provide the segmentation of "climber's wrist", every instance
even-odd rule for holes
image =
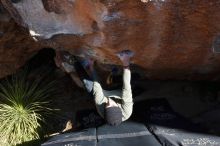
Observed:
[[[127,66],[123,66],[124,69],[130,69],[130,65],[125,65]]]

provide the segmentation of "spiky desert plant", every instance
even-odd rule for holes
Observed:
[[[0,143],[4,143],[6,145],[14,145],[33,140],[39,139],[39,131],[42,128],[41,123],[44,122],[44,117],[52,113],[53,109],[50,106],[50,97],[53,96],[56,91],[55,86],[55,81],[47,82],[43,82],[46,80],[42,79],[28,80],[26,74],[22,73],[23,74],[13,76],[13,77],[4,81],[0,85]]]

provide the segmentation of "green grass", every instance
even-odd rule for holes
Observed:
[[[45,122],[45,118],[53,113],[54,109],[50,108],[51,102],[52,97],[56,94],[56,83],[53,81],[47,82],[44,78],[28,80],[26,74],[22,72],[22,74],[17,75],[3,81],[0,85],[0,145],[9,145],[11,146],[38,139],[40,138],[39,132],[42,131],[42,123]]]

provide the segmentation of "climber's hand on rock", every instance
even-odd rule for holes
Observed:
[[[68,73],[74,72],[75,70],[74,66],[69,64],[70,63],[62,62],[61,66],[63,67],[61,67],[62,69],[63,70]]]
[[[94,58],[90,58],[88,59],[89,65],[89,69],[92,70],[94,69],[94,65],[95,59]]]
[[[60,51],[56,51],[56,57],[55,55],[54,59],[56,66],[60,68],[61,66],[62,61],[61,56],[61,52]]]
[[[76,71],[75,70],[74,66],[69,64],[69,63],[63,61],[62,56],[62,52],[60,51],[56,51],[56,56],[54,58],[55,63],[57,67],[58,67],[63,71],[69,73],[74,72],[72,71]]]

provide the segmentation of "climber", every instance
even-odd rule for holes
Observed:
[[[115,90],[109,91],[103,90],[99,82],[98,81],[96,72],[94,68],[94,60],[90,58],[88,59],[84,59],[83,61],[79,61],[75,57],[74,65],[69,61],[64,62],[60,61],[59,61],[62,57],[60,58],[58,57],[60,53],[57,53],[57,55],[55,59],[56,65],[72,75],[73,80],[77,83],[78,86],[82,87],[82,83],[84,84],[84,88],[94,97],[95,103],[97,110],[100,115],[100,116],[104,118],[108,124],[115,126],[119,125],[122,122],[126,120],[131,116],[133,108],[133,103],[131,87],[130,82],[131,78],[130,67],[129,69],[130,63],[130,59],[133,55],[133,51],[125,50],[118,53],[117,54],[117,55],[121,61],[123,66],[123,86],[122,90]],[[76,72],[79,76],[79,78],[76,77]],[[67,54],[66,57],[70,60],[71,57],[67,57]],[[86,68],[87,72],[85,70]],[[79,82],[82,81],[81,83]]]

